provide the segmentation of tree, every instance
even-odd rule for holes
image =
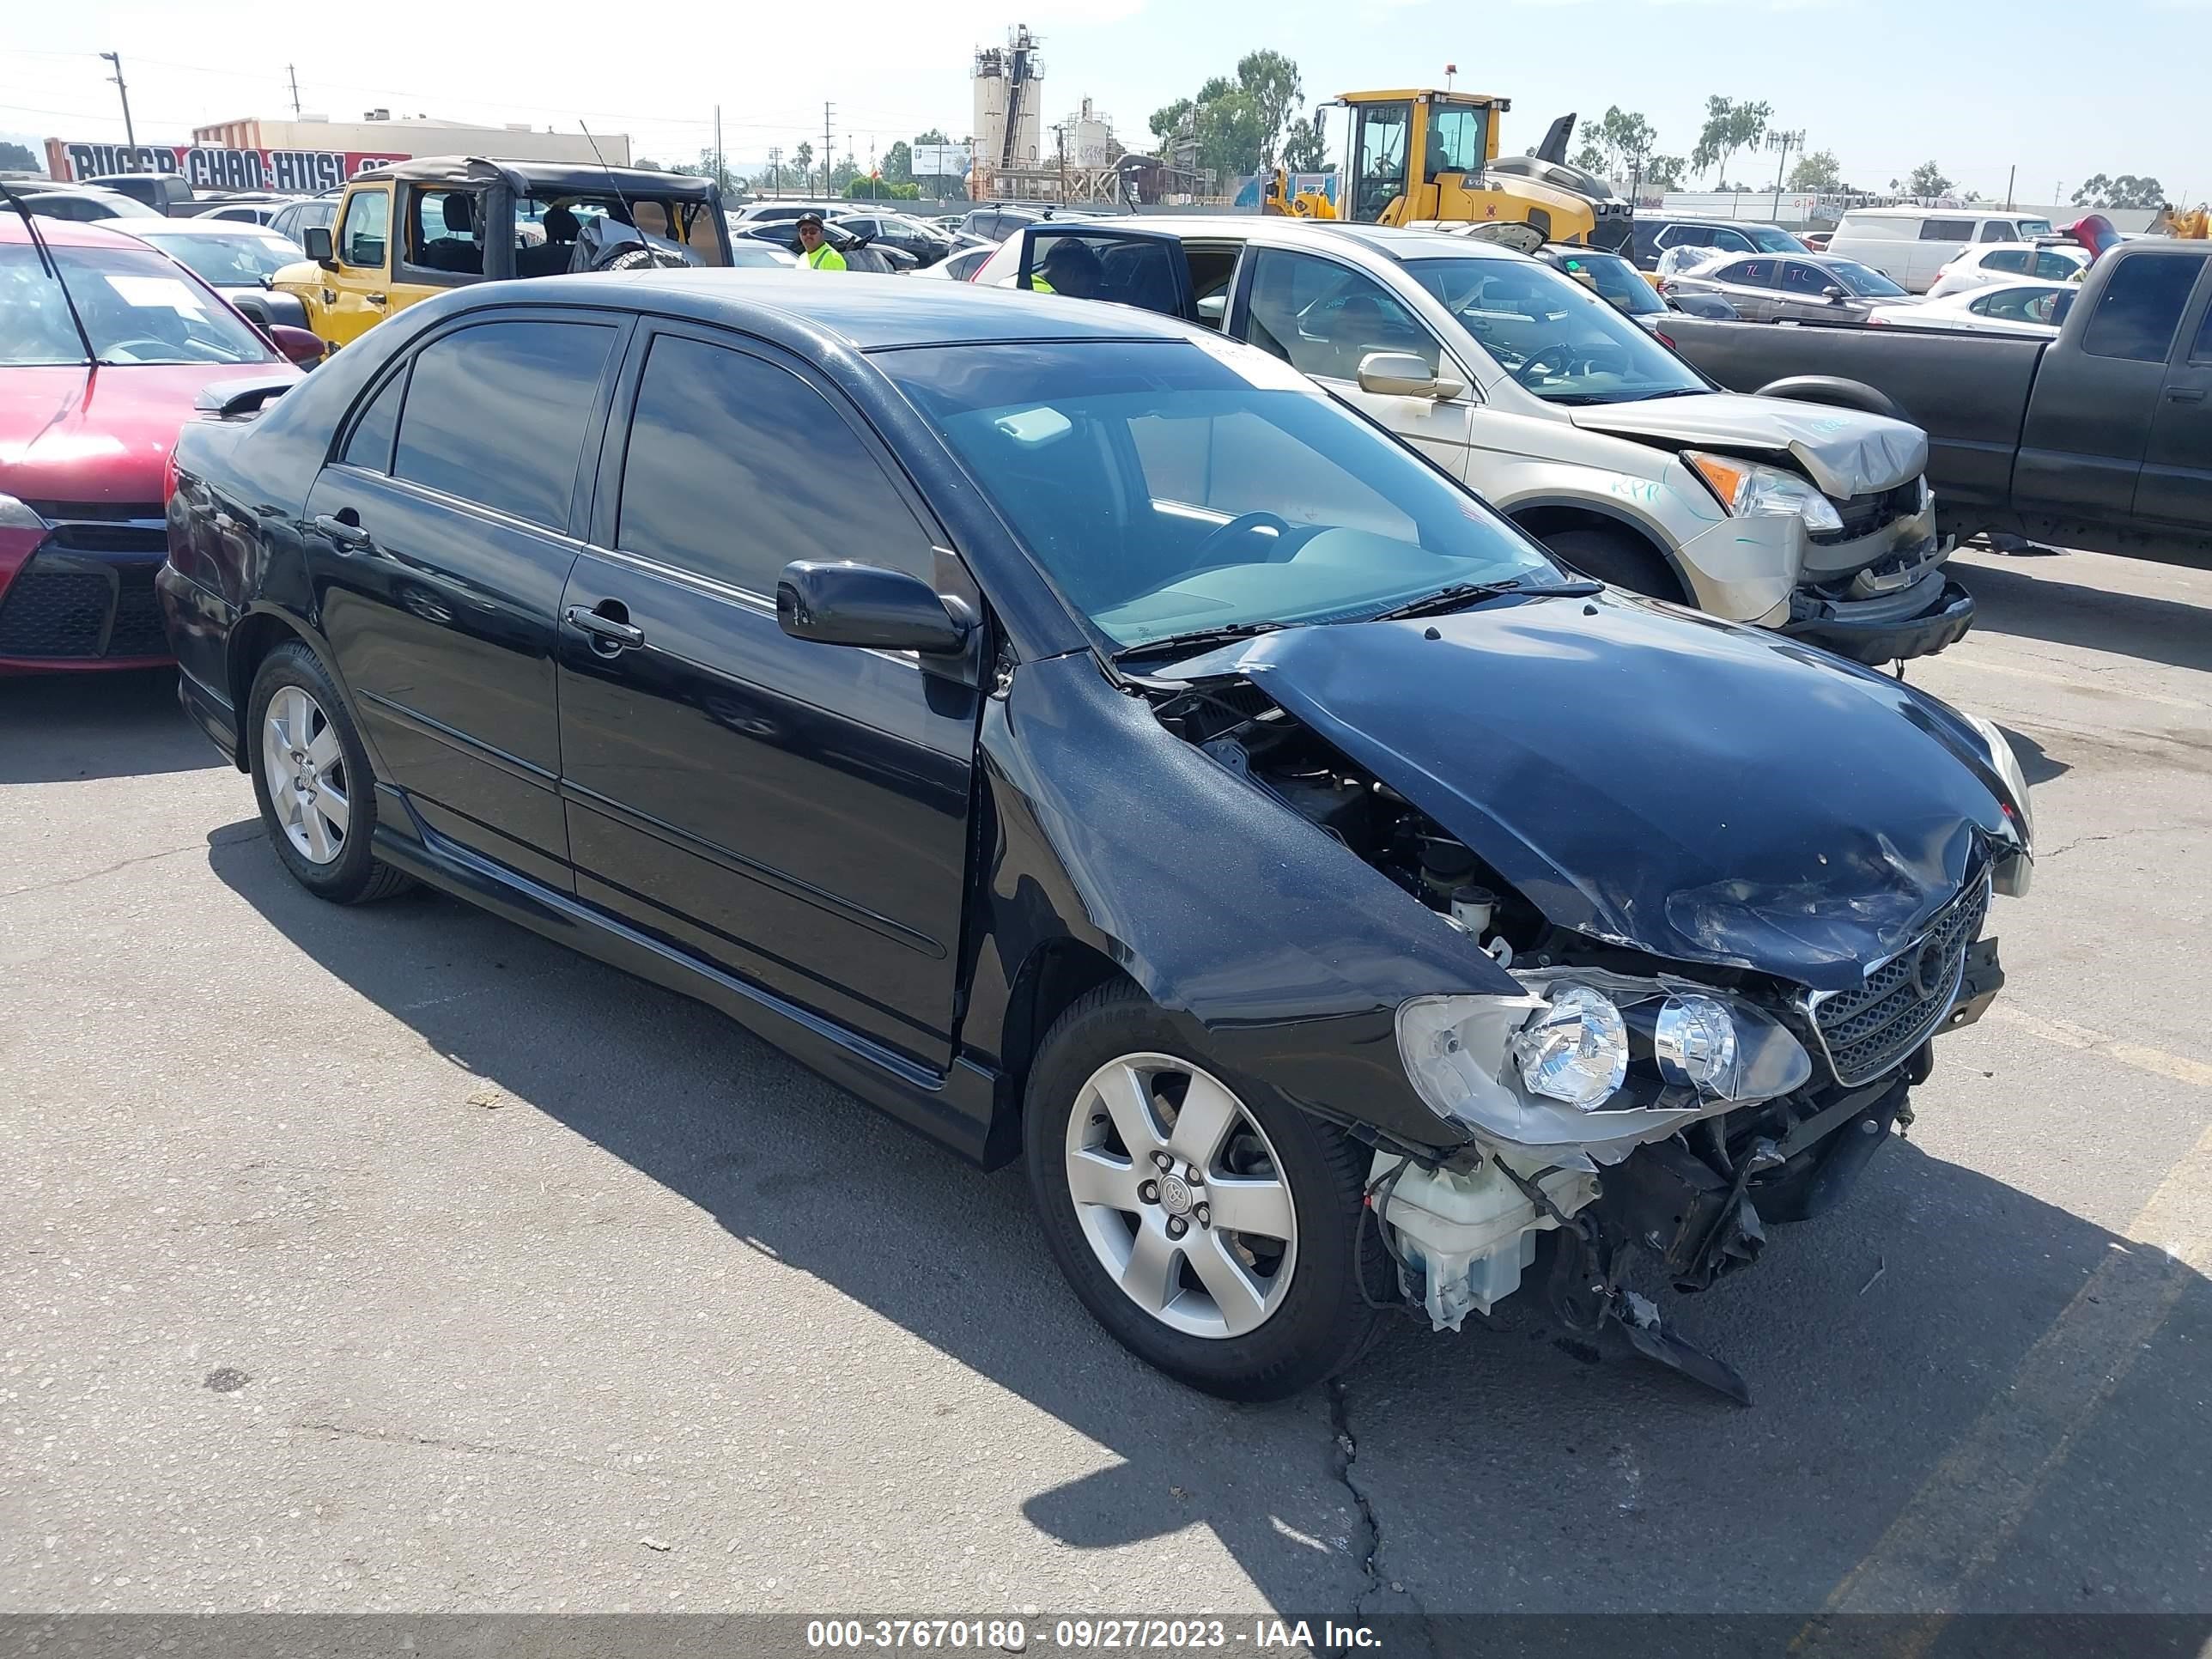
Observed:
[[[1755,147],[1764,136],[1773,109],[1767,101],[1737,101],[1714,94],[1706,100],[1707,118],[1688,162],[1692,172],[1717,171],[1724,177],[1729,161],[1738,152]]]
[[[1656,143],[1656,131],[1641,112],[1625,112],[1617,106],[1609,106],[1596,127],[1595,142],[1607,158],[1612,176],[1634,178],[1641,175]]]
[[[2125,174],[2112,177],[2100,173],[2092,176],[2073,194],[2073,204],[2092,208],[2154,209],[2165,204],[2166,196],[2162,185],[2155,177]]]
[[[1571,159],[1574,166],[1586,172],[1602,176],[1610,171],[1610,161],[1606,153],[1594,139],[1586,139]]]
[[[894,141],[884,153],[880,166],[882,179],[888,184],[902,185],[913,181],[912,151],[907,141]]]
[[[1954,181],[1942,173],[1937,162],[1931,159],[1913,169],[1907,181],[1908,192],[1917,197],[1941,197],[1953,190]]]
[[[1322,117],[1317,112],[1309,117],[1291,119],[1282,149],[1282,164],[1293,172],[1324,172],[1333,170],[1328,155],[1328,141]]]
[[[660,164],[653,160],[641,156],[634,159],[633,164],[638,169],[645,171],[664,171]],[[5,162],[5,146],[0,146],[0,162]]]
[[[787,172],[795,176],[799,187],[803,190],[809,187],[809,174],[815,155],[810,140],[802,140],[791,151]]]
[[[1790,190],[1801,191],[1836,191],[1844,188],[1839,164],[1833,152],[1826,149],[1801,155],[1789,173],[1787,183]]]
[[[1680,156],[1654,154],[1645,159],[1642,180],[1646,185],[1663,191],[1678,189],[1688,169],[1686,159]]]
[[[1260,156],[1255,170],[1271,162],[1278,154],[1304,98],[1302,82],[1296,64],[1279,52],[1264,48],[1247,54],[1237,63],[1237,88],[1251,100],[1260,132]]]

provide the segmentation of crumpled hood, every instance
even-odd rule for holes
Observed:
[[[1937,699],[1771,635],[1609,592],[1595,598],[1502,600],[1435,619],[1291,628],[1211,653],[1177,669],[1177,678],[1237,672],[1463,841],[1556,924],[1677,960],[1749,968],[1823,990],[1856,986],[1866,967],[1898,951],[1979,866],[2002,823],[2002,807],[1969,727]]]
[[[1577,427],[1637,439],[1663,441],[1671,446],[1789,455],[1826,495],[1845,497],[1890,489],[1925,472],[1928,440],[1920,428],[1887,417],[1778,398],[1715,393],[1569,408],[1568,415]]]

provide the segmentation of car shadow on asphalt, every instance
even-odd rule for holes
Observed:
[[[185,771],[222,765],[223,762],[204,734],[187,720],[178,702],[176,670],[165,668],[140,671],[63,673],[0,677],[0,785],[63,781]]]
[[[441,895],[420,890],[380,905],[342,910],[300,890],[248,821],[210,836],[212,871],[295,948],[451,1060],[705,1212],[734,1242],[854,1300],[1112,1452],[1116,1467],[1023,1495],[1020,1511],[1042,1534],[1079,1551],[1159,1539],[1204,1522],[1274,1607],[1325,1611],[1811,1611],[1887,1537],[1960,1446],[1986,1445],[2003,1467],[1951,1475],[1993,1538],[1975,1583],[2015,1584],[1996,1604],[2055,1612],[2212,1607],[2212,1450],[2201,1407],[2212,1341],[2212,1284],[2160,1256],[2122,1288],[2160,1301],[2109,1352],[2053,1352],[2051,1333],[2075,1329],[2100,1267],[2140,1247],[2005,1184],[1901,1142],[1882,1151],[1843,1210],[1774,1233],[1758,1269],[1700,1298],[1658,1292],[1668,1317],[1744,1371],[1759,1402],[1744,1410],[1656,1366],[1565,1342],[1534,1306],[1505,1304],[1491,1328],[1449,1336],[1400,1326],[1335,1389],[1270,1407],[1237,1408],[1192,1393],[1130,1358],[1083,1314],[1037,1239],[1018,1168],[983,1175],[903,1130],[706,1007],[640,982]],[[2087,1587],[2071,1556],[2083,1523],[2107,1529],[2097,1556],[2132,1565]],[[1942,1547],[1908,1538],[1901,1557],[1939,1583],[1953,1564],[1914,1554]]]
[[[1980,561],[1960,571],[1976,602],[1974,631],[2077,647],[2195,671],[2212,671],[2212,607],[2065,580],[2063,562],[2014,569]]]

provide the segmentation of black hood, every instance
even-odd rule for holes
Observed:
[[[1749,968],[1823,990],[1857,985],[1866,967],[1900,949],[1982,867],[2003,817],[1972,731],[1946,706],[1894,681],[1771,635],[1610,592],[1591,599],[1507,599],[1431,619],[1293,628],[1208,654],[1177,670],[1178,678],[1237,672],[1460,838],[1558,925],[1674,960]]]

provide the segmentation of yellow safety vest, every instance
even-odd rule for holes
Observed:
[[[822,245],[805,256],[805,263],[811,269],[818,270],[844,270],[849,268],[842,255],[824,240]]]
[[[1033,273],[1030,279],[1030,287],[1034,291],[1048,294],[1056,293],[1055,289],[1040,275]]]

